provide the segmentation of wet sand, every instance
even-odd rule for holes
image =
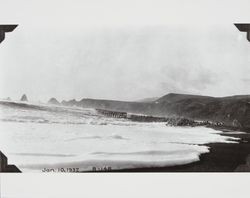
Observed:
[[[184,165],[173,166],[169,167],[165,167],[155,168],[157,167],[147,168],[128,169],[122,170],[114,170],[110,172],[250,172],[250,135],[249,131],[244,134],[230,134],[231,130],[224,130],[229,132],[229,135],[225,131],[222,135],[241,138],[238,143],[215,143],[207,144],[210,148],[210,152],[200,155],[200,161]]]

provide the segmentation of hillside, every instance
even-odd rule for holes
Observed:
[[[188,95],[180,94],[169,94],[157,100],[158,104],[157,103],[158,108],[162,110],[161,114],[168,114],[190,118],[195,119],[205,120],[218,121],[225,123],[226,125],[240,127],[250,127],[250,95],[241,96],[237,96],[223,97],[218,98],[205,96]]]
[[[80,101],[72,100],[68,102],[64,101],[64,105],[74,106],[73,105],[89,108],[93,108],[110,110],[115,111],[121,111],[133,113],[137,113],[156,116],[173,117],[182,117],[199,120],[205,120],[221,122],[228,126],[243,127],[250,128],[250,95],[246,95],[225,97],[214,97],[194,95],[178,94],[171,93],[164,96],[152,102],[131,102],[123,101],[107,100],[87,99],[83,99]]]

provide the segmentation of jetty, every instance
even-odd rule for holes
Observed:
[[[132,121],[141,122],[166,122],[168,119],[164,117],[159,117],[147,115],[133,114],[129,114],[127,118]]]
[[[98,113],[105,116],[109,117],[118,118],[127,118],[127,112],[112,111],[108,110],[100,109],[96,109],[97,113]]]
[[[127,119],[132,121],[141,122],[166,122],[168,119],[164,117],[159,117],[147,115],[137,114],[132,114],[125,112],[116,111],[100,109],[95,109],[97,113],[98,113],[105,116],[115,118],[120,118]]]

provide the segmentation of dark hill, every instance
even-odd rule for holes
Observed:
[[[161,102],[176,102],[184,99],[193,100],[206,100],[213,99],[213,97],[207,96],[195,95],[181,94],[172,93],[165,95],[161,97],[157,100],[156,101],[160,103]]]
[[[157,100],[158,104],[155,106],[158,106],[158,109],[161,109],[163,114],[171,114],[176,116],[180,116],[195,119],[204,120],[219,121],[231,126],[246,127],[250,127],[250,95],[240,96],[220,97],[220,98],[204,96],[189,95],[179,94],[169,94]]]
[[[59,105],[60,105],[60,104],[56,98],[51,98],[48,102],[48,104]]]
[[[154,116],[175,117],[180,117],[199,120],[222,122],[228,126],[243,127],[250,128],[250,95],[242,95],[226,97],[215,97],[194,95],[178,94],[170,93],[160,98],[153,102],[131,102],[123,101],[107,100],[87,99],[83,99],[79,102],[75,101],[64,102],[70,105],[75,105],[87,108],[92,108],[109,110],[116,111],[135,113],[150,115]]]

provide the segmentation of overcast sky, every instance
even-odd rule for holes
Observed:
[[[19,27],[12,33],[7,34],[6,39],[0,46],[0,98],[9,97],[13,99],[19,99],[24,92],[30,100],[37,100],[46,101],[51,97],[55,97],[60,100],[64,99],[101,98],[106,99],[135,100],[150,97],[161,96],[171,92],[220,96],[244,94],[250,94],[250,44],[246,39],[246,34],[239,32],[233,24],[235,22],[250,21],[249,13],[250,1],[228,1],[222,0],[219,5],[212,1],[202,1],[202,4],[197,1],[153,1],[132,0],[124,1],[111,0],[103,1],[77,1],[50,0],[37,1],[25,0],[16,2],[10,1],[2,3],[6,6],[0,14],[1,23],[18,23]]]

